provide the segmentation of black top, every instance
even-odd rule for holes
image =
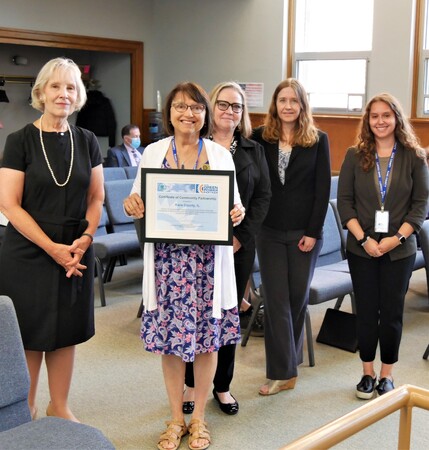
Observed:
[[[0,251],[0,294],[11,296],[14,303],[20,325],[25,350],[50,351],[82,342],[90,338],[94,333],[93,300],[93,250],[90,246],[81,262],[88,266],[83,277],[66,278],[64,269],[40,248],[25,238],[9,222]],[[7,137],[4,154],[3,167],[26,172],[21,206],[29,213],[52,240],[59,243],[71,244],[86,228],[87,191],[90,183],[91,169],[101,163],[102,159],[97,140],[93,133],[71,125],[74,143],[74,162],[70,180],[65,187],[58,187],[51,176],[42,151],[38,128],[31,124]],[[66,180],[70,163],[71,150],[69,133],[43,132],[43,140],[49,161],[58,182],[62,183]]]
[[[268,170],[263,147],[255,141],[237,135],[237,140],[238,144],[233,158],[236,170],[236,177],[239,191],[242,203],[246,210],[245,218],[242,223],[233,229],[234,235],[245,249],[249,246],[254,246],[255,237],[267,213],[271,196],[270,181]]]
[[[288,166],[285,172],[285,185],[281,183],[278,171],[279,145],[278,141],[271,143],[266,141],[262,138],[263,126],[254,130],[252,137],[264,147],[271,180],[272,196],[268,213],[263,224],[270,228],[283,231],[304,230],[304,235],[318,239],[322,238],[322,231],[329,200],[331,178],[329,144],[327,135],[319,130],[319,140],[310,147],[293,146]]]

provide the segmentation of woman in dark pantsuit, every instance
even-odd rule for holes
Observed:
[[[265,341],[267,382],[258,390],[261,395],[275,394],[282,390],[294,388],[298,373],[297,368],[302,362],[304,323],[310,285],[316,262],[322,246],[322,229],[328,205],[331,178],[328,136],[315,128],[305,90],[297,79],[288,79],[281,82],[275,89],[264,126],[254,131],[253,138],[264,146],[270,174],[272,194],[269,210],[256,241],[262,281],[265,294]]]
[[[416,256],[416,239],[414,233],[420,230],[428,210],[428,171],[425,152],[421,149],[398,101],[392,95],[385,93],[372,98],[366,107],[356,147],[348,149],[340,174],[338,190],[338,208],[342,223],[349,231],[347,239],[347,253],[356,301],[357,313],[359,350],[363,368],[363,375],[356,387],[356,397],[363,399],[371,399],[376,391],[381,395],[394,388],[392,375],[393,365],[397,362],[402,331],[404,300]],[[378,383],[374,363],[378,343],[380,347],[381,368]]]
[[[244,92],[236,82],[223,82],[214,87],[210,96],[214,114],[214,126],[212,138],[215,142],[230,150],[235,164],[237,182],[243,206],[246,210],[246,215],[242,223],[234,228],[233,244],[238,303],[239,307],[243,298],[255,257],[255,237],[267,212],[271,194],[268,170],[262,146],[247,138],[251,133],[251,128],[249,114],[247,110]],[[223,346],[219,349],[217,368],[214,380],[213,396],[217,401],[221,410],[227,414],[233,415],[238,412],[239,404],[230,392],[230,386],[233,376],[236,344]],[[185,379],[186,389],[183,408],[185,413],[193,412],[193,364],[188,362]]]

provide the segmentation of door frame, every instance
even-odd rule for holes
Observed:
[[[0,44],[14,44],[30,46],[35,46],[55,48],[76,49],[80,50],[119,53],[130,54],[130,90],[131,94],[130,103],[130,112],[131,122],[142,128],[143,120],[143,42],[86,36],[27,30],[0,27]]]

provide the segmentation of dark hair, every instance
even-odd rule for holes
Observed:
[[[129,135],[131,130],[136,128],[139,129],[139,127],[137,125],[133,124],[129,124],[127,125],[126,125],[122,128],[121,133],[122,139],[125,136]]]
[[[192,100],[205,106],[205,117],[204,124],[200,132],[200,137],[204,138],[210,136],[212,129],[212,117],[213,115],[209,98],[205,90],[197,84],[193,82],[181,82],[175,86],[171,92],[167,96],[163,114],[163,124],[165,132],[169,135],[174,135],[174,128],[171,122],[171,109],[173,100],[178,93],[182,93],[190,97]]]
[[[358,136],[356,145],[362,169],[367,172],[375,166],[376,143],[374,134],[371,129],[369,123],[371,108],[375,102],[383,102],[388,105],[394,114],[396,123],[394,132],[396,140],[400,142],[404,148],[416,152],[417,156],[426,160],[426,155],[420,144],[408,119],[405,115],[400,103],[394,96],[389,93],[381,93],[371,98],[367,104],[361,122],[361,128]]]

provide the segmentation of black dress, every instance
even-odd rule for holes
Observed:
[[[93,304],[94,258],[92,246],[88,248],[81,262],[88,267],[83,272],[83,277],[66,278],[64,268],[56,263],[47,253],[24,237],[9,222],[0,251],[0,294],[9,296],[15,305],[25,350],[50,351],[84,342],[94,335],[94,309]],[[71,126],[74,144],[74,161],[70,179],[65,187],[58,187],[53,180],[42,151],[38,128],[31,124],[8,136],[5,146],[3,167],[25,172],[22,206],[53,241],[69,245],[86,229],[87,192],[90,183],[91,169],[102,162],[98,141],[93,133],[79,127]],[[69,133],[43,132],[43,141],[51,167],[59,183],[65,183],[70,165],[71,149]]]

